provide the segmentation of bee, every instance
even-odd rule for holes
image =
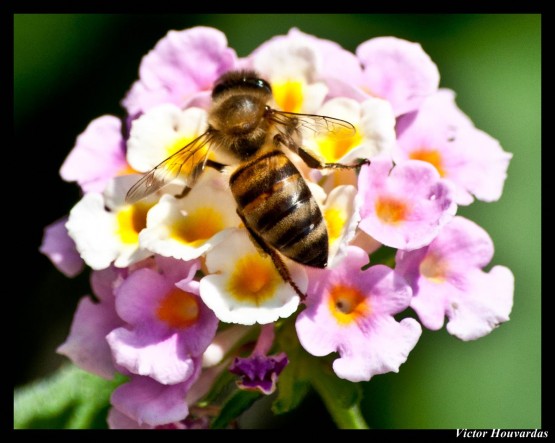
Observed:
[[[228,165],[207,158],[212,150],[220,150],[228,156],[236,166],[229,179],[229,186],[237,204],[237,213],[258,249],[269,255],[282,278],[303,300],[305,296],[292,279],[281,255],[301,264],[318,268],[326,268],[328,259],[328,232],[321,210],[301,174],[284,152],[286,148],[295,153],[311,168],[356,168],[369,160],[351,165],[323,162],[301,145],[303,129],[344,138],[355,134],[356,130],[349,122],[326,116],[285,112],[274,109],[268,105],[273,96],[270,84],[253,71],[231,71],[220,77],[211,92],[212,103],[208,113],[208,130],[148,172],[131,187],[126,196],[127,203],[131,204],[158,190],[180,175],[185,176],[185,187],[179,197],[183,197],[190,191],[206,166],[222,172]]]

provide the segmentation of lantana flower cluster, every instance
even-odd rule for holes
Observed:
[[[379,374],[398,371],[417,344],[423,327],[436,331],[446,323],[447,332],[463,340],[479,339],[510,318],[515,280],[510,270],[500,265],[487,270],[495,251],[488,233],[472,221],[457,215],[457,208],[478,200],[490,202],[500,199],[511,155],[503,150],[498,141],[476,127],[456,105],[454,91],[439,88],[439,70],[419,44],[392,37],[373,38],[363,43],[352,53],[331,42],[294,30],[263,43],[248,56],[240,59],[219,30],[203,27],[169,32],[140,62],[139,75],[122,101],[125,117],[103,115],[88,124],[60,169],[62,179],[79,184],[83,195],[66,217],[46,227],[41,251],[69,278],[89,267],[92,293],[80,300],[68,338],[57,350],[78,366],[107,379],[121,373],[127,380],[113,391],[108,421],[111,428],[185,428],[209,426],[210,416],[198,414],[199,406],[224,374],[236,375],[237,389],[252,389],[267,395],[279,387],[279,376],[293,357],[280,349],[278,335],[289,324],[296,333],[297,346],[316,358],[327,356],[337,377],[354,382],[367,381]],[[280,275],[271,259],[254,244],[236,211],[236,204],[228,186],[229,174],[207,168],[185,198],[175,197],[184,189],[181,178],[134,204],[125,203],[126,192],[145,173],[206,131],[211,89],[224,72],[251,68],[270,83],[274,96],[269,106],[281,111],[329,116],[351,122],[357,133],[341,140],[326,134],[304,134],[301,145],[327,163],[351,164],[369,159],[359,170],[310,169],[294,154],[284,150],[301,172],[322,212],[329,236],[329,260],[326,269],[310,268],[283,258],[293,281],[306,296],[303,300]]]

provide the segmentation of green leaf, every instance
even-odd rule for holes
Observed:
[[[233,393],[224,404],[218,416],[214,420],[211,425],[211,429],[224,429],[228,427],[230,423],[245,411],[252,406],[252,404],[263,395],[257,391],[237,390],[234,394]]]
[[[281,328],[278,335],[277,340],[280,349],[286,352],[289,360],[288,364],[279,377],[277,395],[272,405],[272,411],[276,414],[283,414],[292,410],[298,407],[309,391],[310,387],[306,370],[306,352],[303,350],[298,341],[294,327],[294,322],[290,321]]]
[[[125,380],[123,376],[118,376],[115,380],[109,381],[84,371],[69,364],[62,367],[55,373],[47,379],[41,380],[15,390],[14,395],[14,429],[74,429],[107,428],[106,417],[110,404],[110,396],[114,389]]]
[[[310,358],[311,372],[311,382],[313,387],[321,397],[337,426],[342,429],[369,429],[365,421],[360,410],[360,403],[362,396],[361,386],[340,378],[332,371],[331,366],[325,359]]]
[[[395,258],[397,250],[393,248],[385,246],[381,246],[380,248],[373,252],[370,257],[370,263],[362,268],[364,270],[371,266],[378,264],[383,264],[392,268],[396,267],[395,266]]]

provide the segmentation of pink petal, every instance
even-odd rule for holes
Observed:
[[[407,250],[417,249],[430,243],[437,235],[443,226],[454,216],[457,207],[452,198],[449,186],[440,178],[438,173],[430,164],[420,161],[408,161],[395,166],[387,176],[386,172],[390,161],[375,160],[368,166],[363,166],[359,176],[359,187],[362,198],[360,228],[379,242],[391,247]],[[377,207],[380,201],[393,199],[406,208],[406,213],[398,221],[392,222],[380,218]]]
[[[402,117],[397,126],[399,146],[393,152],[395,162],[399,163],[412,158],[419,158],[424,152],[433,153],[432,157],[443,177],[451,182],[457,204],[469,205],[473,200],[472,194],[482,201],[496,201],[501,196],[508,166],[512,155],[504,151],[496,140],[473,126],[472,121],[456,106],[454,92],[443,89],[426,99],[410,121]]]
[[[131,115],[136,115],[162,103],[172,103],[181,106],[193,96],[201,92],[212,88],[214,82],[224,73],[234,68],[236,61],[235,51],[227,46],[227,39],[223,33],[213,28],[199,26],[182,31],[171,31],[157,43],[155,47],[142,60],[139,72],[140,79],[134,84],[122,103]]]
[[[449,283],[438,284],[423,278],[416,283],[418,291],[413,298],[410,306],[417,313],[418,317],[424,326],[431,330],[438,330],[443,326],[447,304],[449,299],[459,294],[461,290]]]
[[[151,334],[146,331],[133,331],[122,327],[112,331],[106,338],[111,348],[115,362],[135,374],[148,376],[165,385],[171,385],[185,381],[191,376],[194,370],[193,360],[179,345],[178,334],[173,334],[166,337],[160,337],[157,333]]]
[[[465,162],[451,169],[449,178],[476,196],[479,200],[488,202],[497,201],[501,197],[507,174],[507,170],[513,154],[504,151],[498,141],[484,132],[474,128],[463,132],[457,140],[457,144],[465,148]]]
[[[68,218],[65,217],[45,227],[44,232],[43,240],[39,250],[42,254],[46,255],[58,270],[68,277],[73,277],[80,273],[84,267],[84,263],[76,249],[75,243],[69,235],[65,226]]]
[[[139,269],[129,276],[119,287],[117,292],[116,309],[121,318],[132,325],[140,324],[146,322],[152,322],[159,302],[172,288],[173,284],[162,275],[156,271],[149,269]]]
[[[421,334],[420,324],[412,318],[406,318],[398,323],[393,317],[385,316],[372,319],[372,329],[366,333],[352,334],[351,339],[342,346],[339,350],[340,357],[333,362],[334,372],[340,377],[354,382],[370,380],[374,375],[383,374],[389,372],[398,372],[400,365],[406,361],[410,352],[416,344]]]
[[[63,344],[58,347],[57,352],[68,357],[73,363],[83,369],[108,379],[112,379],[115,372],[111,351],[105,337],[112,330],[122,325],[122,321],[117,315],[114,308],[114,301],[105,299],[98,303],[93,303],[89,297],[83,297],[80,301],[73,319],[69,336]]]
[[[152,426],[158,426],[180,421],[186,418],[189,412],[185,397],[189,388],[196,376],[183,383],[167,386],[159,383],[149,377],[133,376],[129,382],[118,387],[112,394],[111,403],[124,414],[141,425],[145,423]]]
[[[449,262],[450,274],[458,273],[463,274],[472,268],[483,268],[492,260],[494,252],[494,245],[488,233],[481,227],[472,221],[460,216],[453,218],[451,222],[446,225],[442,231],[429,247],[428,252],[442,257]]]
[[[360,61],[364,67],[363,78],[361,86],[367,89],[371,94],[389,100],[397,116],[416,110],[427,96],[432,94],[437,90],[439,83],[439,73],[437,67],[419,44],[392,37],[379,37],[364,42],[357,48],[356,53]]]
[[[449,318],[447,325],[448,332],[464,341],[473,340],[485,336],[500,324],[509,320],[509,316],[512,309],[514,289],[514,276],[508,268],[501,266],[496,266],[488,273],[479,273],[472,280],[473,286],[465,293],[453,298],[449,306],[447,314]]]
[[[61,166],[60,175],[66,181],[76,181],[81,187],[84,192],[103,192],[108,181],[127,168],[124,143],[121,130],[121,121],[117,117],[106,115],[92,121],[82,134],[78,136],[75,146]]]
[[[108,425],[110,429],[153,429],[153,426],[144,423],[140,425],[138,422],[132,419],[126,415],[116,408],[112,407],[109,412],[107,419]]]

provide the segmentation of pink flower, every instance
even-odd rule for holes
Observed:
[[[396,271],[405,277],[413,289],[414,295],[410,305],[417,313],[422,323],[429,329],[436,330],[442,327],[445,315],[449,318],[447,329],[450,333],[463,340],[471,340],[479,338],[489,333],[502,322],[508,321],[513,302],[514,278],[510,270],[502,266],[495,266],[488,274],[482,270],[493,257],[493,244],[488,234],[476,224],[462,217],[455,217],[441,232],[429,246],[413,251],[398,251],[396,258]]]
[[[145,424],[152,426],[161,426],[176,423],[185,419],[190,412],[185,398],[189,389],[200,373],[200,365],[197,358],[193,364],[194,370],[186,380],[180,383],[168,386],[157,382],[153,378],[133,375],[130,381],[120,386],[112,393],[111,400],[112,405],[121,413],[137,423],[139,427]],[[120,418],[115,424],[124,422]]]
[[[65,225],[69,217],[65,217],[45,227],[42,243],[39,250],[43,254],[47,256],[57,269],[68,277],[74,277],[80,273],[84,267],[84,262],[77,250],[73,239],[69,236]]]
[[[423,50],[420,44],[411,42],[393,37],[380,37],[371,39],[361,44],[356,50],[356,54],[363,66],[363,79],[360,86],[372,95],[388,100],[391,104],[397,116],[416,110],[426,98],[437,90],[439,83],[439,73],[436,65]]]
[[[131,116],[136,116],[159,104],[170,103],[182,107],[201,93],[207,95],[213,84],[222,74],[234,68],[236,63],[236,55],[234,49],[228,48],[225,34],[215,29],[200,26],[181,31],[171,31],[143,58],[139,70],[139,80],[134,83],[122,103]]]
[[[214,315],[204,304],[198,295],[198,282],[192,280],[198,268],[197,261],[186,262],[158,257],[157,262],[159,267],[158,271],[146,268],[137,270],[122,283],[117,292],[116,309],[119,315],[129,325],[114,330],[108,334],[107,339],[112,351],[115,362],[135,374],[149,376],[163,384],[174,384],[182,382],[190,377],[194,369],[194,359],[203,353],[215,335],[218,321]]]
[[[85,130],[77,139],[75,146],[63,163],[59,173],[65,181],[76,181],[84,192],[103,192],[108,181],[117,175],[127,172],[129,167],[125,158],[125,146],[122,134],[120,118],[106,115],[92,121]]]
[[[401,120],[398,126],[398,146],[394,151],[394,161],[399,163],[412,159],[427,161],[435,167],[441,176],[452,184],[455,200],[458,204],[467,205],[473,202],[472,194],[482,201],[495,201],[500,198],[512,154],[503,151],[498,141],[474,127],[470,119],[459,110],[455,103],[453,91],[442,89],[425,100],[412,121]]]
[[[408,161],[392,168],[391,161],[383,159],[374,159],[370,165],[362,167],[358,180],[359,190],[362,200],[360,229],[385,245],[401,249],[411,250],[429,244],[442,228],[456,213],[456,205],[452,199],[450,190],[446,183],[440,179],[438,172],[427,163],[420,161]]]
[[[414,347],[421,333],[421,328],[417,321],[411,318],[406,318],[397,323],[393,316],[407,308],[411,299],[412,291],[403,278],[384,265],[373,266],[363,272],[360,268],[368,263],[368,256],[364,251],[356,247],[350,247],[346,258],[339,266],[331,270],[313,271],[306,302],[307,308],[299,314],[296,323],[297,333],[302,346],[312,355],[323,356],[333,352],[338,352],[340,357],[333,362],[333,369],[338,376],[355,382],[369,380],[375,375],[393,371],[398,372],[400,365],[406,361],[409,353]]]
[[[58,347],[57,352],[68,357],[77,366],[87,371],[108,379],[112,379],[116,371],[112,359],[111,351],[106,340],[106,335],[115,328],[122,326],[123,322],[115,311],[114,300],[114,288],[120,284],[127,272],[122,270],[111,267],[101,271],[93,271],[91,275],[91,286],[99,301],[95,302],[88,296],[81,299],[74,317],[69,335],[63,344]]]

